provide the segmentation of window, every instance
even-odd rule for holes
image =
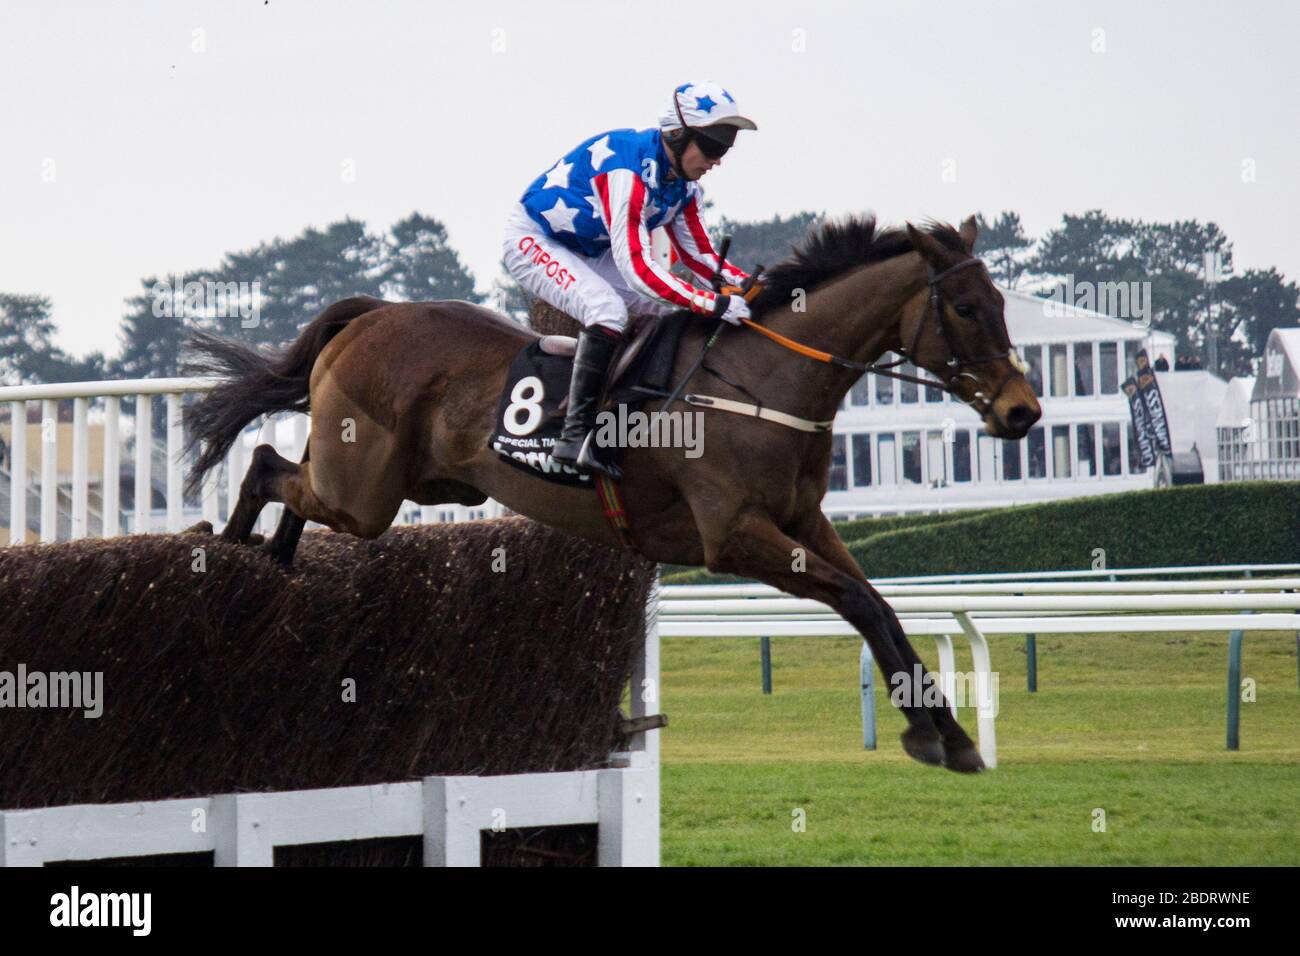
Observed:
[[[1102,424],[1102,442],[1103,474],[1109,476],[1121,475],[1121,438],[1120,423],[1112,422]]]
[[[1069,434],[1069,425],[1052,426],[1052,438],[1053,478],[1070,478],[1072,473]]]
[[[1074,343],[1075,394],[1081,396],[1093,395],[1093,348],[1091,343]]]
[[[1002,438],[1002,478],[1006,481],[1020,480],[1022,476],[1020,442]]]
[[[849,391],[851,405],[866,407],[870,404],[871,376],[869,373],[864,373],[854,384]]]
[[[1030,345],[1022,349],[1022,357],[1029,367],[1026,376],[1037,397],[1043,397],[1043,348],[1039,345]]]
[[[1123,374],[1124,379],[1136,375],[1136,354],[1143,347],[1141,341],[1133,340],[1128,340],[1124,342],[1125,364]]]
[[[1049,350],[1050,354],[1050,384],[1052,397],[1069,397],[1069,383],[1067,349],[1066,345],[1052,345]]]
[[[986,434],[979,433],[977,437],[976,448],[976,458],[981,481],[993,481],[997,471],[997,440]]]
[[[947,483],[947,471],[945,459],[944,436],[942,432],[931,431],[926,433],[926,479],[932,484],[943,485]]]
[[[897,485],[897,467],[895,434],[881,434],[878,439],[878,460],[879,485]]]
[[[872,479],[870,434],[859,434],[852,435],[852,459],[853,483],[854,487],[866,487],[871,485]]]
[[[830,474],[829,491],[843,491],[847,489],[847,464],[845,435],[834,435],[832,445],[832,460]]]
[[[1091,424],[1078,424],[1076,428],[1076,447],[1079,477],[1093,477],[1097,476],[1095,450],[1095,426]]]
[[[894,401],[894,390],[895,380],[886,376],[875,376],[875,405],[892,405]],[[881,358],[882,365],[893,360],[892,353],[888,353]]]
[[[1114,342],[1107,342],[1099,344],[1100,367],[1100,394],[1116,394],[1119,390],[1118,344]]]
[[[970,454],[970,431],[962,429],[955,432],[952,448],[953,454],[953,482],[970,482],[972,477]]]
[[[918,391],[919,387],[916,382],[900,381],[900,402],[906,404],[913,404],[918,402]],[[909,362],[903,364],[900,368],[900,373],[914,376],[918,375],[919,369],[913,364]]]
[[[932,385],[925,386],[924,400],[928,403],[939,403],[943,401],[945,393],[940,387]]]
[[[904,483],[912,483],[919,484],[922,480],[922,473],[920,443],[920,432],[903,432],[902,437],[902,475]]]
[[[1028,477],[1032,479],[1046,477],[1045,431],[1042,426],[1034,426],[1026,437],[1028,464]]]

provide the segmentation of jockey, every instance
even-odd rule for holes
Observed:
[[[684,309],[738,325],[751,314],[743,297],[712,292],[708,286],[719,264],[701,217],[703,195],[698,180],[721,161],[740,129],[757,130],[756,124],[740,114],[730,93],[714,82],[681,84],[653,130],[615,129],[585,139],[527,187],[508,221],[503,245],[506,269],[526,290],[581,322],[564,427],[551,455],[555,461],[620,478],[618,467],[598,460],[590,446],[602,387],[613,355],[631,313],[660,315]],[[663,225],[679,259],[699,280],[689,284],[663,267],[651,252],[650,230]],[[722,281],[738,287],[749,276],[730,262],[722,263]]]

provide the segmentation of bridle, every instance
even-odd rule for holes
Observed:
[[[901,358],[885,364],[858,362],[811,348],[779,334],[749,319],[742,320],[744,324],[780,344],[810,358],[863,373],[867,372],[942,390],[971,407],[982,417],[986,417],[1014,373],[1007,374],[990,397],[977,389],[970,399],[963,399],[956,390],[956,384],[965,377],[978,384],[969,367],[1005,359],[1009,360],[1014,370],[1024,373],[1027,367],[1007,341],[1007,350],[974,357],[962,355],[957,346],[958,338],[949,327],[940,283],[952,274],[969,267],[984,264],[978,257],[970,257],[937,273],[927,262],[929,297],[926,309],[918,322],[910,346],[896,349]],[[934,312],[937,333],[950,354],[947,364],[952,374],[944,381],[926,378],[892,370],[908,361],[916,365],[914,356],[929,312]],[[998,339],[997,329],[985,328],[994,341]]]

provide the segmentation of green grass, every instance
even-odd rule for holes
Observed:
[[[663,861],[669,865],[851,865],[984,864],[995,865],[1300,865],[1300,707],[1294,634],[1247,634],[1242,675],[1256,680],[1257,702],[1242,704],[1241,751],[1224,751],[1227,635],[1056,635],[1039,638],[1039,693],[1026,693],[1023,638],[992,637],[993,664],[1000,672],[997,770],[971,777],[917,764],[904,756],[897,740],[905,724],[876,687],[880,750],[862,750],[855,639],[774,639],[774,695],[759,692],[758,640],[668,639],[663,646],[663,708],[672,722],[663,735]],[[928,666],[936,666],[932,641],[915,642]],[[1093,832],[1094,809],[1105,810],[1106,832]],[[962,724],[975,736],[974,712],[962,711]],[[797,809],[805,814],[805,832],[792,829]],[[969,657],[958,650],[958,669],[970,669]]]

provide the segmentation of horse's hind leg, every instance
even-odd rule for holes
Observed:
[[[291,564],[300,538],[307,521],[286,504],[273,536],[266,544],[266,551],[276,563],[286,566]],[[302,468],[310,459],[310,444],[308,444],[296,474],[301,476]]]
[[[262,444],[254,450],[246,475],[241,483],[239,499],[221,535],[224,540],[239,543],[247,543],[261,511],[269,502],[282,500],[277,492],[279,480],[288,474],[296,474],[298,466],[279,455],[270,444]]]

